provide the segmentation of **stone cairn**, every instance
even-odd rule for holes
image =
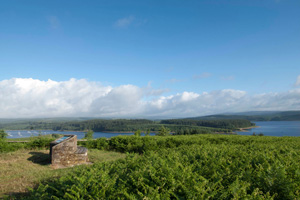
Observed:
[[[71,167],[77,165],[83,164],[87,164],[89,162],[87,154],[87,148],[83,147],[77,146],[77,136],[75,135],[64,135],[64,136],[50,143],[50,149],[51,163],[53,168],[58,168]]]

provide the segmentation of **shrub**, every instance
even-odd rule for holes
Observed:
[[[170,134],[170,130],[169,129],[164,127],[165,126],[162,126],[159,131],[156,135],[159,136],[166,136]]]
[[[3,139],[5,139],[8,135],[4,130],[0,130],[0,140]]]
[[[20,149],[25,148],[25,144],[21,143],[9,143],[4,140],[0,139],[0,153],[9,152],[15,151]]]
[[[60,134],[54,133],[50,135],[52,136],[52,137],[56,139],[62,137],[64,135]]]
[[[83,141],[79,143],[80,145],[85,146],[88,148],[93,148],[101,150],[107,150],[109,149],[109,145],[107,139],[105,138],[98,138],[94,140]]]
[[[43,137],[39,137],[31,141],[26,144],[26,147],[30,149],[39,148],[49,148],[50,144],[51,141],[52,143],[53,139],[54,138]]]
[[[93,139],[93,134],[95,133],[91,130],[90,130],[88,131],[86,132],[88,133],[85,133],[84,139]]]
[[[141,136],[141,130],[138,130],[134,132],[134,135],[137,136]]]

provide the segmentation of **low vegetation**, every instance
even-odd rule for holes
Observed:
[[[162,125],[156,136],[147,136],[141,137],[141,131],[137,130],[135,135],[114,137],[110,139],[100,138],[93,140],[89,137],[87,141],[78,141],[79,145],[88,147],[90,160],[96,164],[57,170],[50,169],[50,161],[48,148],[51,141],[58,137],[58,135],[29,138],[27,143],[10,143],[4,138],[0,139],[0,189],[0,197],[30,199],[279,199],[297,199],[300,195],[300,137],[266,137],[261,134],[257,134],[262,137],[230,135],[203,134],[187,135],[169,135],[170,130]],[[27,187],[33,188],[28,191]]]
[[[9,199],[11,198],[22,199],[26,195],[28,191],[27,187],[33,187],[41,182],[48,183],[52,181],[56,178],[63,176],[67,176],[68,173],[74,172],[77,170],[82,170],[90,166],[78,166],[73,168],[57,169],[55,170],[50,167],[50,161],[49,150],[32,150],[22,149],[14,152],[4,153],[0,153],[0,199],[6,197]],[[88,151],[90,161],[94,163],[112,161],[126,157],[125,155],[117,152],[110,152],[93,149]]]
[[[32,137],[21,139],[0,139],[0,153],[7,152],[11,152],[22,149],[30,149],[28,150],[37,149],[44,149],[49,147],[51,141],[55,140],[57,138],[50,135],[46,135],[48,136],[42,136]]]
[[[190,136],[153,136],[149,137],[129,136],[114,137],[110,140],[100,139],[81,143],[92,148],[123,152],[127,153],[126,158],[112,162],[98,163],[84,168],[76,169],[68,174],[49,182],[42,183],[29,194],[28,199],[297,199],[300,195],[300,170],[299,166],[300,158],[300,138],[290,137],[264,137],[213,135],[194,135]]]

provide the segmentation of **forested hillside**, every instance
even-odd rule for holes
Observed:
[[[218,128],[229,129],[233,130],[237,128],[241,128],[253,126],[256,124],[250,122],[249,120],[241,119],[227,119],[209,120],[205,120],[185,119],[173,119],[171,120],[162,120],[161,123],[164,124],[171,124],[182,125],[197,126],[201,126]]]
[[[229,132],[240,128],[249,127],[255,125],[249,121],[296,121],[300,120],[300,111],[287,111],[283,112],[247,112],[239,114],[214,115],[180,119],[170,119],[158,121],[143,119],[102,119],[80,118],[59,118],[37,119],[0,119],[0,129],[13,130],[43,130],[70,131],[79,131],[92,130],[96,132],[101,132],[105,131],[109,132],[118,131],[130,132],[138,130],[143,130],[158,131],[163,124],[165,126],[173,132],[183,131],[187,129],[194,129],[203,132]]]
[[[300,111],[286,111],[282,112],[253,112],[238,114],[214,115],[204,116],[189,118],[187,119],[202,120],[206,120],[225,119],[244,119],[252,121],[300,121]]]
[[[121,132],[131,132],[139,130],[146,131],[159,131],[162,126],[164,126],[172,132],[179,134],[188,134],[210,133],[219,132],[230,132],[240,128],[247,127],[255,125],[247,120],[229,120],[225,119],[221,120],[188,120],[184,119],[180,120],[169,120],[155,121],[143,119],[118,119],[112,120],[96,119],[91,120],[77,121],[49,121],[42,120],[24,121],[8,123],[0,123],[0,129],[13,130],[23,129],[26,130],[44,130],[67,131],[81,131],[92,130],[95,132],[112,132],[116,131]]]

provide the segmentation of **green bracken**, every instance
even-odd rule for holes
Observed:
[[[100,144],[104,145],[106,149],[124,152],[128,152],[126,159],[122,159],[115,162],[98,163],[86,168],[77,170],[52,182],[45,184],[40,184],[36,189],[32,190],[28,199],[298,199],[300,194],[300,138],[292,137],[263,137],[212,135],[195,135],[191,136],[142,137],[130,136],[115,137],[110,140],[100,139],[94,141],[95,148],[102,148]],[[93,143],[84,143],[91,145]]]

